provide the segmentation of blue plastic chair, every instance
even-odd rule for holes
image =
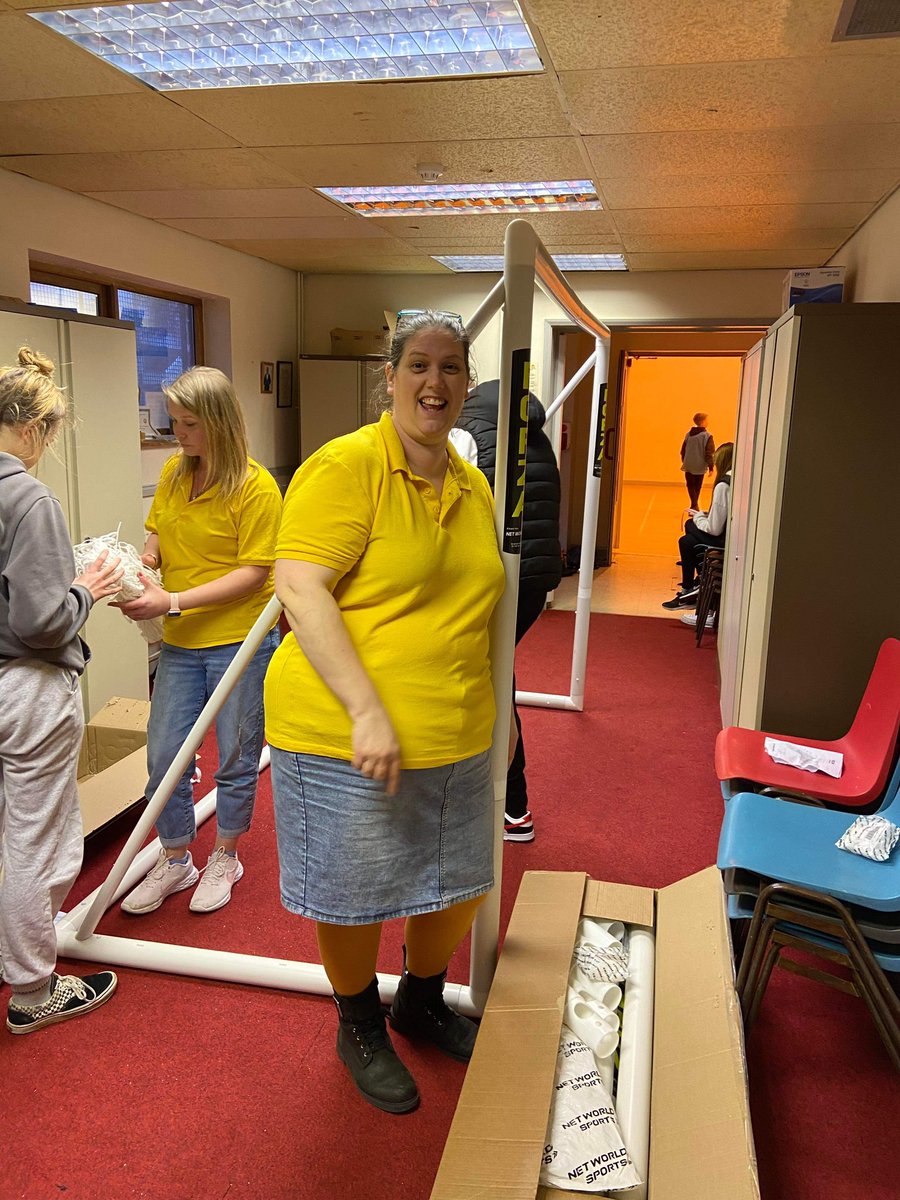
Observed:
[[[881,971],[900,972],[900,849],[886,862],[876,862],[837,848],[835,843],[854,820],[851,813],[786,802],[779,797],[744,791],[733,797],[725,809],[717,860],[725,882],[730,917],[752,919],[736,984],[747,1031],[751,1028],[775,964],[855,994],[865,1001],[895,1064],[900,1070],[900,1004]],[[828,962],[850,967],[850,980],[778,956],[784,948],[805,948]],[[898,761],[882,799],[878,814],[900,825],[900,765]],[[878,940],[870,935],[879,926],[882,933]],[[882,940],[885,928],[890,930],[889,943]],[[746,894],[756,888],[757,897]]]
[[[884,912],[897,912],[900,924],[900,847],[885,864],[838,849],[835,844],[855,818],[848,812],[786,802],[780,798],[746,791],[734,796],[726,806],[716,860],[721,871],[741,869],[767,879],[794,884],[831,895],[847,903]],[[900,826],[900,765],[898,761],[877,813]]]

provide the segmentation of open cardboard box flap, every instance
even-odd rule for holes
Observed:
[[[758,1200],[759,1194],[749,1112],[739,1008],[734,990],[726,912],[719,872],[712,867],[659,891],[594,881],[579,873],[529,872],[524,875],[478,1036],[430,1200],[557,1200],[603,1194],[563,1191],[537,1186],[548,1124],[569,968],[581,914],[656,927],[656,993],[652,1080],[649,1200]]]
[[[146,701],[114,697],[97,713],[85,727],[78,765],[78,792],[85,837],[142,798],[146,781],[146,732],[150,703]]]

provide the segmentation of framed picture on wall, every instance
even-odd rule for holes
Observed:
[[[289,360],[279,360],[277,364],[277,378],[276,407],[281,408],[291,408],[293,401],[293,362]]]
[[[263,394],[272,394],[274,390],[274,380],[275,376],[274,365],[272,362],[260,362],[260,392]]]

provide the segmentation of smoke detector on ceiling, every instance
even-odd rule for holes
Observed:
[[[437,163],[420,163],[415,165],[417,173],[424,183],[436,183],[441,178],[445,171],[443,164]]]

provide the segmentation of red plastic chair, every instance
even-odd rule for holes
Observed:
[[[724,728],[717,737],[715,756],[716,769],[726,801],[738,791],[771,789],[782,794],[812,798],[840,808],[863,807],[874,803],[882,792],[894,759],[900,727],[900,640],[889,638],[881,646],[862,700],[849,732],[836,741],[821,741],[737,727]],[[842,776],[836,779],[819,772],[814,773],[775,763],[764,751],[764,739],[768,736],[808,746],[840,752],[845,757]]]

